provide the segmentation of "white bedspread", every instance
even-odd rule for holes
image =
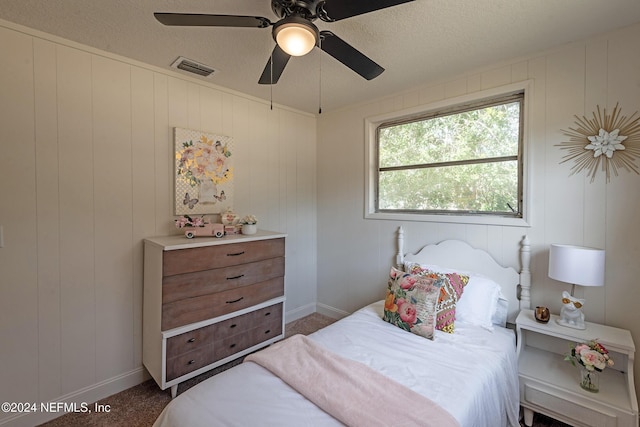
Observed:
[[[463,427],[484,427],[517,426],[519,404],[514,331],[497,327],[492,333],[482,328],[457,322],[455,334],[437,332],[434,342],[407,332],[381,320],[383,302],[377,302],[309,336],[316,342],[341,356],[359,361],[436,402],[453,415]],[[307,400],[267,370],[251,362],[247,362],[221,373],[181,394],[167,406],[154,425],[158,427],[183,426],[333,426],[341,424]]]

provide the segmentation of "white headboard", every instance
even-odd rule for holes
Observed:
[[[457,240],[446,240],[434,245],[427,245],[415,254],[404,254],[404,228],[399,227],[397,237],[398,249],[396,260],[397,266],[401,269],[405,261],[434,265],[469,272],[474,272],[489,278],[501,285],[503,294],[509,301],[508,320],[513,320],[521,309],[530,309],[530,289],[531,285],[530,262],[530,243],[527,236],[522,237],[520,253],[521,269],[519,274],[514,268],[501,266],[485,251],[473,248],[465,242]]]

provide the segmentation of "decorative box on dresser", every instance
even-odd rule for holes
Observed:
[[[262,231],[252,235],[229,235],[222,238],[203,238],[187,239],[184,235],[147,238],[144,242],[143,352],[143,363],[162,390],[171,387],[172,398],[176,396],[179,383],[282,339],[284,335],[284,308],[285,234]]]
[[[535,321],[533,310],[522,310],[516,319],[518,364],[519,370],[520,403],[523,408],[525,425],[532,426],[533,412],[538,412],[574,426],[621,427],[638,427],[638,403],[635,391],[633,370],[635,351],[634,343],[630,331],[588,322],[584,330],[574,329],[556,324],[559,316],[553,315],[547,324]],[[564,355],[570,351],[572,344],[585,343],[596,338],[608,351],[615,364],[599,373],[600,383],[599,392],[595,393],[582,389],[579,384],[579,368],[564,360]]]

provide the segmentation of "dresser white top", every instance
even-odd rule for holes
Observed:
[[[209,246],[256,241],[287,237],[286,233],[275,232],[264,230],[258,230],[255,234],[249,235],[237,234],[227,235],[221,238],[211,237],[197,237],[190,239],[183,234],[164,236],[151,237],[144,239],[145,244],[150,244],[160,247],[165,251]]]

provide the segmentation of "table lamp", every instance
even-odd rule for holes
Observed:
[[[585,329],[584,316],[582,310],[585,300],[574,297],[575,286],[604,286],[605,251],[601,249],[569,245],[552,244],[550,248],[548,276],[555,280],[572,284],[571,293],[564,291],[562,295],[562,308],[557,323],[563,326],[579,329]]]

